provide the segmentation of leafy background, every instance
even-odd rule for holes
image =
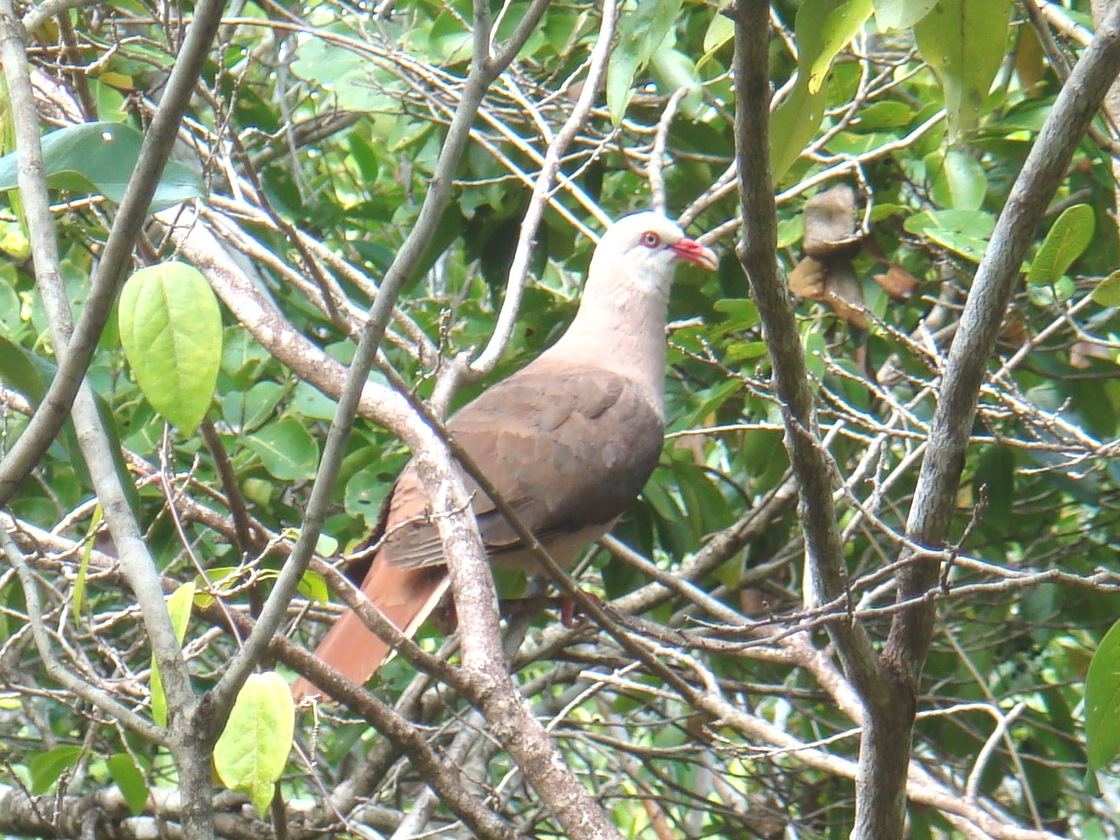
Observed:
[[[650,169],[662,175],[665,206],[695,233],[712,232],[723,257],[715,275],[682,269],[673,295],[666,445],[659,469],[614,535],[662,571],[684,575],[698,589],[649,598],[630,632],[652,645],[669,633],[699,667],[669,661],[690,680],[702,673],[745,715],[770,729],[711,719],[647,673],[593,626],[571,633],[542,613],[514,661],[515,675],[569,760],[627,837],[842,837],[852,825],[853,780],[819,755],[853,764],[859,744],[819,611],[804,609],[803,541],[758,317],[733,250],[740,210],[734,184],[732,24],[712,3],[644,0],[624,5],[603,91],[560,163],[565,177],[545,210],[515,331],[492,380],[518,368],[554,339],[572,314],[600,221],[650,206]],[[847,256],[863,326],[825,299],[797,301],[798,322],[834,479],[853,616],[879,639],[894,605],[892,572],[936,398],[936,381],[978,262],[1030,145],[1092,28],[1089,6],[957,0],[919,3],[807,0],[772,3],[773,154],[781,266],[792,271],[802,257],[806,199],[840,183],[855,187],[862,243]],[[982,394],[953,523],[954,562],[947,568],[913,741],[916,784],[975,804],[987,814],[986,835],[966,833],[951,807],[911,799],[911,836],[1114,836],[1120,790],[1108,768],[1117,740],[1106,689],[1091,773],[1087,773],[1085,680],[1091,658],[1116,617],[1118,351],[1116,192],[1110,157],[1115,127],[1101,120],[1079,147],[1018,285]],[[348,364],[357,327],[428,191],[471,52],[469,4],[401,1],[384,14],[337,2],[308,11],[246,2],[226,20],[152,209],[198,194],[203,224],[294,332]],[[552,3],[509,70],[486,93],[453,185],[453,196],[401,298],[385,361],[421,397],[433,394],[439,361],[486,346],[503,299],[520,224],[548,143],[573,108],[600,25],[600,3]],[[177,51],[178,11],[129,3],[74,8],[34,32],[45,128],[103,120],[130,140],[103,164],[104,131],[82,129],[47,147],[63,273],[72,306],[79,310],[159,86]],[[234,610],[252,610],[283,559],[260,542],[240,547],[214,444],[166,425],[112,322],[87,373],[125,453],[134,506],[168,589],[194,580]],[[145,714],[152,714],[151,652],[133,600],[122,584],[72,429],[63,433],[1,516],[35,561],[47,627],[72,670]],[[116,783],[131,813],[175,815],[160,795],[178,782],[171,757],[53,683],[30,639],[24,589],[8,569],[0,569],[3,786],[72,802]],[[225,303],[216,386],[183,398],[203,403],[255,530],[271,550],[298,529],[335,403],[272,355]],[[328,791],[360,822],[388,832],[421,790],[416,769],[356,717],[328,714],[314,724],[301,713],[295,738],[314,765],[292,758],[278,788],[296,823],[334,825]],[[12,157],[0,166],[8,201],[0,223],[0,402],[3,446],[18,437],[53,370],[54,356],[21,222]],[[463,703],[397,659],[380,672],[376,688],[460,764],[497,813],[536,837],[560,831],[505,754],[476,731]],[[321,551],[346,554],[361,543],[408,452],[387,430],[360,422],[352,434]],[[236,640],[195,614],[183,642],[199,690],[217,680]],[[648,573],[601,549],[578,580],[611,602],[648,583]],[[287,632],[301,644],[320,633],[326,609],[315,599],[293,603]],[[136,244],[136,268],[179,257],[165,227],[152,226]],[[894,300],[874,278],[893,266],[914,281],[911,295]],[[528,3],[501,6],[496,33],[509,36]],[[235,808],[225,833],[251,835],[256,818]],[[427,628],[421,642],[438,651],[445,637]],[[813,666],[806,642],[824,652],[828,667]],[[454,395],[458,406],[486,384],[479,381]],[[427,826],[444,827],[451,817],[435,808]]]

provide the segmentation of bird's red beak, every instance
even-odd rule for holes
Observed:
[[[714,251],[691,239],[685,238],[671,246],[671,250],[676,254],[678,258],[701,266],[709,270],[716,270],[718,266],[718,259]]]

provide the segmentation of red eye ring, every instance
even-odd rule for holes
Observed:
[[[646,231],[641,238],[641,244],[648,248],[658,248],[661,244],[661,239],[659,235],[652,231]]]

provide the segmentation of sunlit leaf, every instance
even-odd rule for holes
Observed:
[[[974,127],[982,116],[984,102],[1004,56],[1004,45],[1010,23],[1012,6],[1010,0],[942,0],[915,25],[914,33],[922,56],[938,73],[944,93],[951,134]]]
[[[77,194],[100,194],[115,202],[120,202],[138,159],[143,139],[142,135],[129,125],[115,122],[95,122],[61,128],[44,136],[41,142],[48,183],[52,188],[69,190]],[[152,200],[152,210],[157,211],[202,195],[202,182],[198,174],[184,164],[174,160],[168,160]],[[0,158],[0,191],[17,189],[17,160],[15,152]]]
[[[30,771],[31,781],[30,787],[32,794],[39,795],[48,791],[64,772],[73,769],[82,753],[82,748],[75,745],[65,745],[36,754],[30,761],[28,767]]]
[[[900,29],[907,29],[913,26],[926,16],[933,7],[937,4],[938,0],[873,0],[877,25],[880,30],[885,31]]]
[[[298,421],[292,418],[284,418],[276,422],[268,424],[259,429],[243,442],[259,456],[266,469],[274,478],[291,481],[313,478],[319,462],[319,447],[317,442]]]
[[[635,8],[623,10],[618,26],[618,42],[611,56],[607,76],[607,101],[612,123],[617,127],[620,123],[633,94],[633,84],[636,77],[644,68],[669,34],[678,17],[683,0],[639,0]]]
[[[975,156],[958,148],[950,148],[943,153],[937,152],[927,156],[925,161],[931,184],[931,196],[936,204],[944,208],[962,210],[979,210],[987,193],[987,178],[983,168]]]
[[[1085,717],[1086,737],[1089,765],[1093,769],[1102,769],[1120,753],[1120,622],[1116,622],[1103,638],[1090,664],[1085,684]]]
[[[186,437],[191,436],[210,408],[222,357],[222,334],[221,317],[216,298],[202,274],[196,268],[177,262],[168,262],[142,269],[129,278],[122,291],[119,306],[119,319],[121,343],[141,389],[151,405]]]
[[[93,548],[94,538],[102,520],[102,508],[99,502],[95,507],[91,516],[81,554],[78,571],[75,578],[72,592],[73,610],[75,623],[79,623],[85,607],[84,601],[86,580],[88,573],[90,558]]]
[[[798,12],[795,24],[799,49],[797,78],[793,89],[772,115],[771,126],[771,157],[774,181],[779,181],[816,133],[822,119],[827,99],[824,82],[835,55],[849,43],[871,14],[871,0],[806,0]]]
[[[195,584],[192,582],[180,585],[166,600],[168,610],[177,639],[181,645],[184,641],[196,590]],[[168,709],[157,660],[153,653],[151,661],[151,674],[150,685],[153,720],[160,726],[166,726]]]
[[[1046,238],[1032,262],[1027,277],[1028,284],[1034,286],[1053,284],[1066,273],[1074,261],[1083,254],[1091,242],[1095,228],[1094,210],[1087,204],[1078,204],[1067,208],[1058,218],[1048,232]]]
[[[1097,303],[1103,306],[1115,307],[1120,306],[1120,271],[1115,271],[1099,282],[1094,290],[1092,294],[1093,300]]]
[[[264,817],[273,798],[276,783],[283,772],[293,742],[295,709],[290,689],[284,679],[273,671],[250,676],[239,693],[224,730],[214,749],[214,767],[223,784],[229,789],[246,793],[260,816]]]
[[[106,763],[111,776],[119,789],[133,816],[138,816],[144,812],[149,792],[149,788],[143,772],[137,767],[131,755],[124,753],[119,753],[110,757]]]

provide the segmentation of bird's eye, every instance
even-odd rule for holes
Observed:
[[[647,231],[642,235],[641,242],[642,245],[648,248],[658,248],[661,244],[661,239],[659,235],[652,231]]]

